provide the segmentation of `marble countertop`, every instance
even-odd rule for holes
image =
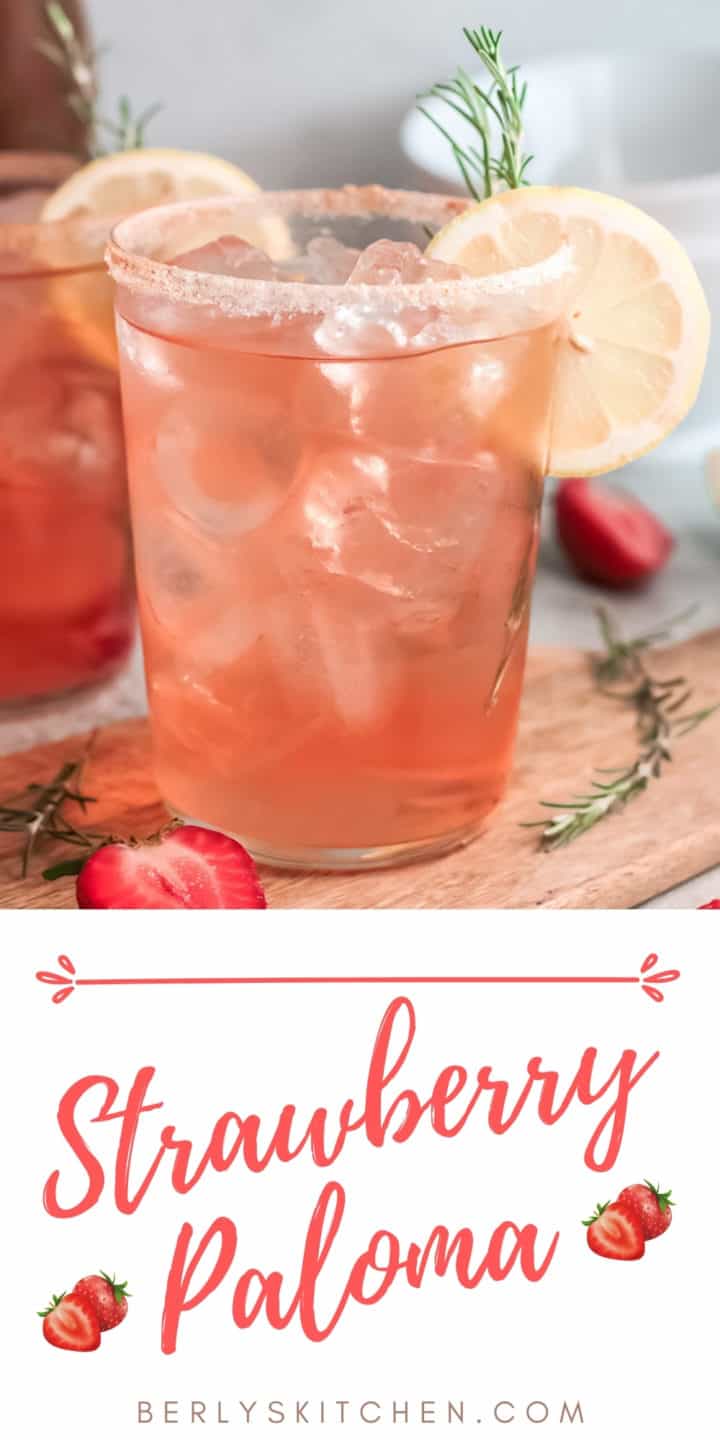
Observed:
[[[677,537],[677,547],[665,572],[646,590],[611,598],[612,609],[628,635],[651,629],[694,606],[693,613],[677,628],[677,638],[720,625],[720,515],[713,510],[704,481],[702,463],[656,458],[629,467],[622,478],[624,486],[639,493],[664,518]],[[111,684],[92,694],[87,693],[28,711],[15,710],[0,718],[0,755],[144,712],[147,705],[139,644],[128,666]],[[545,508],[543,536],[534,600],[531,644],[592,649],[598,640],[593,606],[600,600],[608,604],[608,593],[577,581],[552,537],[552,488]],[[720,866],[648,902],[650,908],[693,908],[720,894]]]

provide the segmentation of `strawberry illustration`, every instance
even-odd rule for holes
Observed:
[[[101,1333],[110,1330],[120,1324],[127,1314],[129,1293],[127,1289],[127,1282],[117,1282],[115,1278],[102,1271],[97,1274],[85,1277],[76,1283],[73,1293],[82,1297],[92,1309],[96,1315]]]
[[[221,833],[192,825],[183,825],[167,830],[146,843],[118,842],[103,845],[88,858],[78,875],[76,893],[79,908],[111,909],[218,908],[266,908],[266,899],[252,858],[239,842]]]
[[[641,1226],[644,1239],[649,1240],[656,1238],[667,1230],[672,1220],[672,1207],[674,1203],[670,1198],[672,1191],[663,1192],[649,1181],[625,1187],[618,1197],[618,1201],[631,1209]]]
[[[616,1202],[612,1204],[598,1205],[590,1219],[583,1222],[587,1229],[587,1241],[590,1249],[603,1258],[625,1261],[639,1260],[645,1252],[645,1243],[641,1225],[634,1211],[627,1205]]]
[[[100,1326],[97,1315],[87,1299],[74,1292],[67,1294],[53,1295],[51,1303],[46,1309],[38,1313],[43,1319],[43,1334],[48,1343],[60,1349],[82,1352],[96,1350],[100,1344]]]

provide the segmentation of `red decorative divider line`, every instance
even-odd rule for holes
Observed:
[[[399,985],[447,984],[462,985],[636,985],[655,1002],[662,1002],[665,996],[659,987],[679,979],[681,972],[676,969],[656,971],[658,956],[654,952],[645,958],[637,975],[508,975],[447,975],[443,976],[413,975],[331,976],[249,976],[127,977],[79,977],[71,960],[65,955],[58,956],[58,964],[65,973],[37,971],[36,980],[55,987],[52,997],[54,1004],[62,1003],[81,987],[229,985],[344,985],[380,984]]]

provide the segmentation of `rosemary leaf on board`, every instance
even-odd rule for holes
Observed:
[[[627,640],[623,639],[609,613],[601,607],[597,614],[605,649],[592,662],[593,674],[598,691],[634,709],[639,753],[630,765],[599,770],[588,794],[577,795],[566,801],[539,801],[540,805],[553,811],[551,818],[527,823],[525,828],[541,828],[540,843],[545,850],[553,850],[571,843],[661,777],[674,756],[675,743],[720,710],[720,703],[689,711],[692,693],[683,675],[660,681],[648,668],[645,655],[654,645],[669,638],[674,624],[687,617],[687,612],[662,629]]]

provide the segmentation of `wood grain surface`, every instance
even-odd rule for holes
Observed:
[[[594,768],[627,762],[634,755],[633,716],[615,702],[594,693],[585,656],[573,651],[545,650],[530,655],[514,774],[507,798],[472,845],[438,860],[364,874],[293,874],[263,869],[269,904],[276,908],[628,908],[720,863],[720,713],[681,741],[665,777],[645,794],[567,848],[547,855],[538,848],[538,831],[521,829],[521,822],[539,818],[538,799],[564,799],[587,788]],[[95,731],[84,770],[83,791],[98,797],[87,822],[92,828],[139,836],[158,827],[165,814],[153,781],[147,722],[139,718]],[[73,879],[44,883],[39,870],[60,852],[45,846],[28,879],[20,880],[17,836],[0,836],[0,908],[73,908]],[[653,657],[657,674],[684,674],[693,686],[698,706],[720,700],[720,631],[712,631]],[[3,799],[31,781],[49,779],[64,759],[78,758],[89,738],[77,736],[0,759],[0,795]]]

